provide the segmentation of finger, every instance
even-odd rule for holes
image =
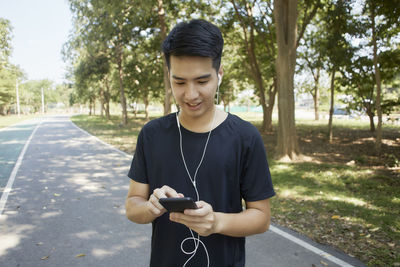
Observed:
[[[159,202],[159,198],[157,198],[153,193],[150,197],[149,202],[156,208],[161,211],[165,210],[164,209],[164,208]]]
[[[151,213],[157,216],[159,216],[165,212],[166,211],[165,209],[161,209],[156,206],[151,202],[149,200],[148,204],[148,208]]]
[[[158,199],[162,198],[166,198],[167,196],[164,189],[162,188],[157,188],[153,190],[153,194],[151,195],[153,195]]]
[[[163,189],[163,191],[167,198],[168,197],[180,197],[178,193],[172,188],[166,185],[164,185],[161,189],[162,191]]]
[[[187,225],[190,225],[202,223],[203,221],[202,217],[192,216],[186,215],[182,213],[178,212],[172,212],[174,213],[170,213],[170,220],[175,222],[180,223]]]
[[[184,214],[189,216],[193,216],[202,217],[206,216],[213,211],[212,206],[207,203],[203,201],[200,201],[196,202],[198,209],[188,209],[184,210]]]
[[[153,213],[153,214],[159,216],[157,215],[161,215],[162,211],[154,206],[155,205],[150,204],[149,207],[150,212]]]

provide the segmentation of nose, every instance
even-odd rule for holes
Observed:
[[[199,93],[194,83],[190,82],[189,82],[185,91],[185,99],[189,101],[198,98],[199,94]]]

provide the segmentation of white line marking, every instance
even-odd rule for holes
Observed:
[[[285,232],[274,226],[270,225],[270,230],[295,243],[315,253],[328,260],[341,266],[349,267],[353,267],[354,266],[342,260],[337,258],[330,254],[316,247],[315,247],[308,243],[290,234]]]
[[[11,173],[6,186],[2,194],[0,201],[0,217],[3,213],[3,211],[7,201],[9,193],[11,192],[12,188],[15,178],[23,159],[25,153],[30,143],[32,138],[42,122],[43,121],[40,121],[32,132],[30,136],[26,142],[21,152],[13,169]]]
[[[270,230],[283,237],[309,250],[332,262],[344,267],[354,267],[354,266],[337,258],[330,254],[313,246],[310,244],[290,234],[283,231],[276,227],[272,225],[270,225]],[[119,153],[123,154],[125,156],[132,157],[132,156],[103,141],[95,136],[92,135],[86,131],[80,128],[71,121],[70,121],[75,127],[97,141],[118,152]]]
[[[101,143],[111,149],[121,154],[126,157],[132,158],[132,155],[127,154],[126,152],[122,151],[111,145],[107,143],[95,136],[82,129],[79,127],[74,123],[70,120],[70,123],[75,127],[87,135],[91,138]]]

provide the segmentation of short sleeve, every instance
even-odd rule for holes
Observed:
[[[241,180],[241,194],[243,199],[247,201],[256,201],[266,199],[271,197],[275,195],[272,183],[264,145],[262,139],[260,135],[257,130],[257,133],[251,136],[246,151],[244,159],[244,167],[242,171]]]
[[[144,151],[145,142],[144,139],[144,133],[143,129],[142,129],[139,134],[137,141],[136,149],[131,165],[128,175],[128,177],[138,182],[149,184],[148,180],[147,169],[146,159]]]

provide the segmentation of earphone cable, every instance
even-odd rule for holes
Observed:
[[[210,129],[202,155],[201,159],[193,177],[191,176],[186,163],[183,151],[182,139],[182,135],[180,127],[179,117],[178,116],[178,111],[176,114],[177,121],[180,139],[180,150],[183,162],[187,173],[189,178],[191,181],[196,193],[197,201],[200,201],[199,194],[196,184],[196,179],[198,171],[204,159],[205,154],[211,134],[215,120],[216,114],[216,109],[215,107],[214,113],[213,120],[211,124]],[[192,236],[185,239],[181,242],[181,251],[188,255],[192,254],[191,255],[188,259],[183,266],[184,267],[185,267],[188,262],[194,257],[197,251],[200,242],[201,245],[202,244],[207,256],[207,266],[209,266],[209,256],[208,251],[204,243],[200,239],[199,234],[197,234],[197,237],[194,236],[193,231],[189,228],[190,231]],[[189,252],[184,250],[183,245],[187,240],[193,240],[194,242],[194,250]]]

